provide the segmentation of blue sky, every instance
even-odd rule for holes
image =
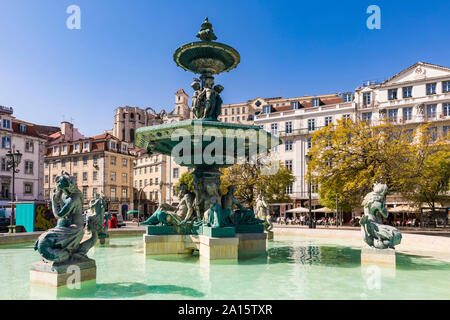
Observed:
[[[289,97],[351,91],[365,80],[383,80],[420,60],[450,67],[450,1],[444,1],[292,1],[258,1],[254,0],[200,1],[102,0],[0,0],[0,105],[13,106],[16,118],[41,124],[58,125],[63,120],[71,120],[86,135],[95,135],[112,128],[115,107],[124,105],[171,109],[174,102],[174,92],[183,87],[191,96],[190,84],[194,75],[176,66],[171,56],[178,46],[193,41],[205,16],[209,17],[219,41],[232,46],[241,53],[241,62],[237,69],[216,77],[216,82],[226,87],[222,94],[224,103],[235,103],[258,97]],[[81,8],[81,30],[66,29],[66,8],[73,3]],[[366,26],[367,6],[377,4],[381,9],[381,30],[369,30]]]

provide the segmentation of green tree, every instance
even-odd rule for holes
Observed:
[[[418,129],[418,136],[411,148],[411,156],[409,161],[403,164],[403,169],[399,174],[396,182],[399,185],[402,196],[410,201],[418,207],[425,204],[431,208],[434,214],[437,202],[443,205],[449,201],[448,190],[449,192],[450,170],[450,153],[449,136],[443,137],[436,139],[436,134],[429,124]]]
[[[287,187],[296,180],[291,171],[279,162],[278,163],[279,166],[274,174],[263,174],[266,172],[263,169],[264,165],[259,161],[256,163],[236,164],[228,168],[222,169],[223,176],[221,178],[221,191],[224,195],[229,185],[235,185],[237,188],[235,195],[238,200],[244,205],[250,208],[254,206],[257,195],[260,191],[269,203],[284,202],[292,201],[286,191]]]
[[[184,172],[180,177],[176,186],[177,193],[179,193],[179,188],[182,183],[186,184],[188,186],[188,190],[191,192],[193,192],[193,184],[194,178],[190,171],[186,171],[188,172]]]
[[[339,207],[347,211],[360,206],[363,196],[371,191],[374,183],[378,182],[387,184],[391,192],[400,191],[397,176],[404,166],[411,159],[411,132],[400,126],[388,123],[373,126],[364,122],[354,122],[350,120],[339,120],[336,125],[330,125],[314,133],[312,137],[312,147],[309,151],[311,159],[308,165],[308,177],[310,172],[312,177],[319,185],[320,204],[330,208],[335,208],[337,194]]]

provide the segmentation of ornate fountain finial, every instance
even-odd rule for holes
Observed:
[[[217,38],[213,31],[212,26],[212,24],[208,22],[208,17],[206,17],[204,21],[201,25],[201,30],[197,33],[196,37],[200,38],[203,41],[208,41],[217,40]]]

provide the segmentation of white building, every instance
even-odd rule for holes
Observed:
[[[276,109],[266,108],[264,112],[256,116],[254,124],[279,137],[283,140],[283,144],[272,150],[271,157],[274,160],[279,160],[287,167],[291,169],[296,179],[295,183],[287,190],[292,200],[302,205],[309,197],[308,186],[305,180],[306,170],[306,156],[311,145],[311,134],[315,131],[323,127],[336,122],[336,120],[344,118],[355,120],[355,111],[352,102],[352,93],[347,93],[342,95],[336,94],[300,98],[297,104],[293,104],[287,108],[280,108]],[[312,185],[312,193],[313,205],[317,205],[317,185]]]
[[[412,128],[420,124],[431,122],[433,123],[432,129],[437,135],[446,133],[450,128],[450,68],[435,65],[421,62],[418,62],[412,66],[398,73],[389,79],[379,84],[371,84],[356,88],[354,104],[357,112],[357,120],[368,121],[374,124],[381,123],[387,121],[406,125]]]
[[[43,200],[43,160],[46,140],[38,131],[44,127],[40,126],[16,119],[13,115],[13,109],[11,108],[0,106],[0,135],[1,139],[0,158],[1,163],[0,174],[1,193],[0,196],[0,207],[7,207],[12,198],[12,169],[7,167],[7,159],[6,155],[9,150],[19,150],[22,154],[21,161],[17,168],[19,171],[15,176],[15,200],[20,201]]]

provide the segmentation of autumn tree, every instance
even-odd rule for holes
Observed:
[[[403,197],[419,207],[424,204],[431,208],[434,214],[437,203],[443,205],[450,200],[448,195],[450,176],[450,154],[449,135],[438,137],[436,130],[429,125],[418,128],[416,138],[410,149],[411,155],[408,162],[402,164],[402,168],[397,177],[397,184]]]
[[[268,203],[288,202],[292,201],[286,191],[287,187],[295,181],[295,178],[290,170],[278,161],[274,172],[267,173],[264,169],[264,164],[258,160],[253,163],[247,162],[243,164],[236,164],[228,168],[221,169],[223,175],[221,178],[221,191],[224,195],[229,185],[235,185],[237,188],[235,195],[238,200],[244,205],[250,208],[254,206],[257,195],[260,191],[266,199]]]
[[[311,159],[308,165],[308,170],[319,185],[320,204],[330,208],[335,208],[337,195],[338,206],[348,211],[360,206],[363,196],[372,190],[373,184],[377,182],[387,184],[391,192],[400,191],[400,187],[397,180],[397,176],[407,162],[411,160],[411,143],[412,135],[410,131],[404,129],[400,126],[387,123],[372,126],[364,122],[354,122],[350,120],[338,120],[337,125],[330,125],[314,133],[312,137],[312,148],[308,151]]]

